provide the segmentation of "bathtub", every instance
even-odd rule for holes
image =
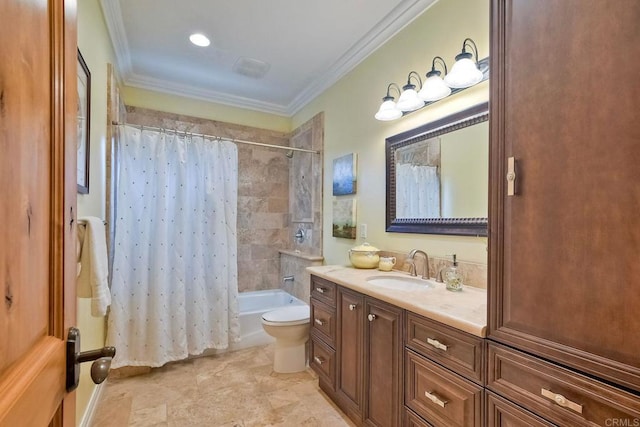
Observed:
[[[275,342],[275,339],[268,335],[263,329],[261,321],[262,314],[276,309],[294,305],[306,305],[304,302],[281,289],[269,290],[246,292],[239,293],[239,316],[241,341],[237,343],[231,343],[227,349],[221,350],[210,349],[205,351],[203,355],[219,354],[225,352],[238,350],[246,348]]]

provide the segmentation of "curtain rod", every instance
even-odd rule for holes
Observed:
[[[112,125],[119,126],[126,125],[138,127],[142,130],[146,128],[152,130],[173,132],[177,134],[182,133],[189,135],[201,136],[204,138],[223,140],[228,140],[232,142],[278,149],[290,151],[306,152],[308,153],[319,154],[319,151],[287,146],[282,146],[251,141],[204,134],[163,128],[154,126],[140,125],[136,125],[125,123],[112,122]]]

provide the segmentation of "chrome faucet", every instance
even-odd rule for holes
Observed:
[[[424,251],[416,249],[410,250],[407,260],[411,260],[410,268],[409,273],[412,276],[417,276],[417,271],[415,263],[415,255],[420,254],[424,256],[425,260],[423,267],[422,278],[425,279],[429,279],[429,260],[428,256]]]

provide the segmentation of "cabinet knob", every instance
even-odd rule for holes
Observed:
[[[320,287],[316,287],[316,291],[323,294],[325,292],[325,288]]]
[[[348,306],[350,311],[354,311],[357,307],[357,304],[349,304],[349,306]]]
[[[368,314],[368,319],[371,323],[373,321],[378,317],[374,314]]]
[[[321,326],[324,325],[325,322],[323,320],[316,318],[315,317],[314,322],[317,324]]]
[[[317,364],[322,365],[324,362],[325,361],[321,358],[317,356],[314,356],[314,360]]]

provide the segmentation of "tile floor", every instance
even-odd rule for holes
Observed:
[[[318,388],[316,375],[310,370],[293,374],[277,374],[272,371],[273,345],[267,345],[214,356],[203,357],[169,364],[148,374],[133,377],[108,379],[100,402],[93,418],[92,427],[149,426],[213,426],[236,427],[265,426],[319,426],[334,427],[354,426]]]

